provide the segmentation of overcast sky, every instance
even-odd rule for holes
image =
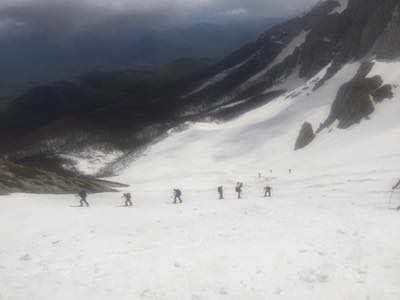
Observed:
[[[111,24],[115,21],[122,20],[127,20],[142,27],[176,25],[184,23],[198,23],[202,21],[213,22],[234,18],[281,17],[292,15],[307,9],[319,0],[0,0],[0,32],[11,32],[15,30],[29,29],[41,30],[51,32],[70,32],[101,24]]]

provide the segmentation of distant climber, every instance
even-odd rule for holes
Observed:
[[[133,205],[132,200],[132,198],[131,193],[124,193],[122,197],[125,199],[124,205],[127,206],[131,206]]]
[[[219,195],[219,199],[221,200],[225,198],[224,197],[223,192],[224,194],[223,186],[218,186],[217,190]]]
[[[400,188],[400,180],[392,187],[392,191],[399,190]],[[400,206],[399,207],[398,205],[397,210],[400,211]]]
[[[264,192],[264,197],[271,197],[272,195],[271,190],[272,190],[270,186],[268,184],[266,187],[265,185]]]
[[[83,190],[81,191],[80,191],[78,195],[80,199],[80,206],[82,207],[84,206],[89,207],[89,204],[86,199],[87,199],[87,192]]]
[[[180,189],[175,189],[173,190],[174,202],[173,202],[174,204],[178,203],[179,200],[179,203],[183,203],[182,198],[182,193]]]
[[[289,169],[289,174],[292,174],[292,169]]]
[[[238,199],[241,199],[243,184],[242,182],[237,182],[235,189],[235,190],[237,194]]]

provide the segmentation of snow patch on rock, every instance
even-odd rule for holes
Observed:
[[[336,2],[338,2],[340,6],[339,6],[333,10],[330,14],[338,13],[339,14],[343,13],[347,8],[349,3],[349,0],[336,0]]]
[[[221,81],[231,74],[234,71],[238,69],[245,64],[251,59],[251,57],[236,65],[217,74],[212,77],[197,88],[193,91],[188,94],[185,95],[181,98],[186,98],[199,92]]]
[[[247,80],[243,85],[244,86],[245,86],[252,83],[257,81],[267,74],[272,68],[281,63],[288,57],[294,53],[296,49],[302,46],[305,42],[308,35],[310,31],[305,31],[303,30],[299,35],[292,39],[292,40],[267,67]]]
[[[113,151],[109,152],[93,148],[89,148],[85,150],[80,152],[61,154],[60,157],[68,160],[72,161],[73,165],[63,165],[66,169],[77,172],[84,175],[93,176],[97,174],[104,168],[109,164],[114,162],[118,159],[123,156],[124,153],[120,151]]]

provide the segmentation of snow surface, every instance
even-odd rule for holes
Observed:
[[[376,105],[376,111],[371,118],[348,130],[325,129],[310,146],[300,151],[293,152],[295,139],[304,120],[317,125],[326,118],[339,86],[353,77],[359,66],[358,62],[346,66],[322,87],[313,92],[312,87],[325,70],[304,85],[280,97],[275,101],[229,122],[221,124],[195,123],[187,131],[171,133],[170,137],[154,145],[115,179],[132,184],[128,190],[134,194],[135,206],[131,208],[116,207],[122,203],[119,193],[89,195],[91,208],[73,208],[78,199],[67,195],[50,196],[18,194],[0,197],[0,299],[14,300],[107,299],[207,299],[278,299],[333,300],[400,299],[400,215],[394,208],[399,204],[400,194],[394,194],[390,202],[390,189],[400,175],[400,128],[398,120],[400,113],[400,93],[397,87],[394,92],[395,98]],[[398,85],[400,81],[400,63],[378,62],[370,75],[379,74],[389,83]],[[174,186],[183,189],[184,205],[171,205],[171,190]],[[236,199],[232,189],[238,179],[245,183],[243,199]],[[261,196],[266,182],[273,187],[273,197],[266,199]],[[225,200],[217,200],[216,186],[223,183],[226,192]]]

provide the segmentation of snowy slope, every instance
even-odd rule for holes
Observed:
[[[309,146],[299,151],[294,151],[294,145],[302,124],[307,121],[316,129],[328,116],[339,88],[353,78],[360,66],[357,59],[329,61],[331,55],[319,57],[325,67],[312,78],[300,77],[298,58],[286,68],[273,81],[272,88],[289,91],[263,106],[226,123],[191,123],[185,131],[171,130],[168,137],[152,145],[113,180],[130,184],[135,203],[133,208],[122,208],[120,194],[113,193],[89,195],[90,208],[76,208],[77,199],[69,195],[37,195],[17,194],[0,197],[0,300],[88,300],[129,300],[133,299],[188,300],[258,300],[262,299],[307,300],[400,300],[400,215],[395,209],[400,203],[400,193],[390,194],[390,189],[400,176],[400,101],[400,62],[378,61],[368,76],[381,75],[384,84],[392,84],[394,98],[375,104],[375,111],[368,119],[345,130],[336,129],[336,124],[323,130]],[[76,168],[89,174],[97,173],[106,163],[122,154],[89,151],[68,157],[76,162]],[[315,32],[302,31],[300,35],[294,36],[271,64],[278,66],[306,43],[320,40],[330,44],[331,38],[315,36]],[[205,90],[224,83],[237,68],[225,69],[194,88]],[[184,205],[171,205],[171,190],[177,186],[183,190]],[[243,200],[235,199],[234,186],[237,180],[245,182]],[[273,197],[268,199],[262,197],[265,184],[272,185]],[[225,187],[225,200],[217,200],[216,188],[219,184]],[[345,17],[347,1],[339,1],[340,5],[335,11]],[[343,67],[327,76],[330,66],[341,66],[343,62]],[[235,99],[224,107],[239,105],[243,99]],[[313,90],[323,76],[327,80],[320,88]],[[344,49],[353,51],[356,45],[350,43]],[[232,65],[244,68],[243,59]],[[348,7],[352,14],[358,13],[357,8]],[[326,53],[335,48],[333,43]],[[306,59],[305,66],[312,62]]]
[[[303,47],[332,41],[323,34],[303,30],[300,35],[294,35],[271,64],[276,67],[292,56],[292,61],[273,78],[272,85],[262,85],[260,96],[273,89],[289,90],[272,101],[231,121],[223,123],[188,123],[184,130],[170,130],[168,137],[155,143],[134,159],[113,180],[130,184],[135,204],[132,208],[121,207],[121,195],[113,193],[89,195],[90,209],[76,208],[77,199],[69,195],[48,196],[19,194],[0,197],[0,300],[166,299],[217,300],[301,299],[308,300],[400,300],[400,215],[395,209],[400,203],[400,193],[390,194],[390,189],[400,176],[400,101],[400,62],[377,61],[368,77],[378,75],[393,88],[394,97],[375,104],[375,111],[366,120],[345,130],[338,129],[336,123],[322,130],[311,144],[299,151],[294,151],[294,144],[304,122],[309,122],[315,129],[327,119],[339,89],[353,78],[361,64],[358,59],[341,60],[330,55],[335,45],[326,48],[327,56],[320,56],[318,65],[301,78],[299,61],[294,55],[297,49],[314,49],[302,58],[314,57],[319,47]],[[68,157],[76,162],[76,168],[91,174],[122,153],[100,153],[89,151],[88,155]],[[195,92],[214,88],[246,65],[246,59],[239,59],[233,69],[227,68],[194,86]],[[347,1],[337,1],[340,5],[328,20],[345,21]],[[171,205],[171,190],[177,187],[183,190],[184,205]],[[237,181],[244,181],[244,197],[240,201],[235,197],[234,186]],[[266,199],[262,196],[265,184],[272,185],[273,197]],[[224,185],[225,200],[217,200],[217,185]],[[348,44],[342,49],[356,52],[357,48],[345,34]],[[237,107],[244,99],[237,98],[224,107]],[[244,76],[246,80],[257,74],[261,68]],[[378,7],[377,2],[369,1],[370,7]],[[313,62],[305,58],[303,67]],[[349,8],[354,15],[358,7]],[[325,82],[316,90],[318,82]]]
[[[317,79],[322,77],[327,68],[305,84],[262,107],[227,123],[195,123],[187,130],[175,133],[150,148],[115,179],[131,184],[136,205],[132,208],[117,207],[122,201],[119,194],[99,194],[88,197],[93,207],[86,209],[67,207],[78,201],[71,196],[14,195],[0,198],[0,299],[14,300],[25,299],[119,299],[283,299],[332,300],[399,299],[400,217],[394,209],[400,199],[400,194],[395,194],[390,203],[388,191],[400,173],[400,128],[398,124],[400,91],[396,88],[394,99],[378,104],[372,117],[349,130],[325,129],[310,146],[294,153],[294,142],[303,121],[309,121],[315,126],[327,117],[339,86],[352,79],[360,64],[354,63],[346,66],[323,86],[313,92]],[[381,75],[386,83],[400,85],[400,63],[377,62],[371,73]],[[171,206],[170,191],[176,186],[183,189],[184,205]],[[237,180],[245,181],[244,199],[236,200],[232,188]],[[262,190],[267,181],[273,188],[273,198],[262,199]],[[226,200],[217,201],[216,188],[220,183],[225,186]],[[258,178],[258,172],[262,172],[264,178]]]
[[[331,172],[324,177],[306,177],[294,174],[290,179],[282,175],[274,181],[274,198],[266,200],[260,197],[261,181],[248,179],[243,201],[236,200],[230,189],[224,201],[216,200],[214,189],[185,192],[185,203],[182,207],[166,204],[166,194],[159,189],[141,190],[139,186],[135,194],[138,203],[131,209],[114,207],[119,202],[118,195],[106,194],[90,197],[93,207],[89,209],[68,208],[75,199],[64,196],[56,196],[45,200],[43,196],[15,195],[10,198],[0,198],[1,204],[0,290],[1,299],[13,300],[20,299],[143,299],[320,299],[334,300],[341,299],[398,299],[400,295],[399,279],[399,233],[400,219],[396,211],[389,210],[385,202],[387,194],[375,192],[382,184],[376,177],[382,175],[365,172],[343,176]]]
[[[167,176],[169,182],[182,184],[182,180],[196,183],[196,174],[211,181],[222,181],[244,173],[253,174],[259,170],[294,168],[306,171],[319,170],[323,167],[335,167],[338,161],[352,161],[353,165],[374,158],[378,155],[389,156],[398,152],[399,146],[393,135],[400,130],[397,120],[399,113],[399,90],[400,80],[399,63],[377,62],[368,77],[380,75],[385,83],[394,86],[395,98],[376,105],[376,110],[370,120],[366,120],[348,130],[340,130],[333,127],[322,132],[312,146],[302,151],[294,152],[293,148],[299,129],[304,121],[309,121],[315,129],[327,117],[339,87],[353,78],[361,64],[355,63],[347,65],[323,86],[315,91],[313,91],[316,82],[325,75],[328,66],[317,75],[306,83],[262,107],[227,123],[196,123],[191,125],[189,130],[174,134],[163,141],[149,148],[145,155],[137,160],[116,179],[131,182],[163,182]],[[310,165],[315,164],[315,160],[319,164],[310,170]],[[150,166],[156,166],[151,172],[147,171]],[[357,151],[361,152],[354,156]]]

